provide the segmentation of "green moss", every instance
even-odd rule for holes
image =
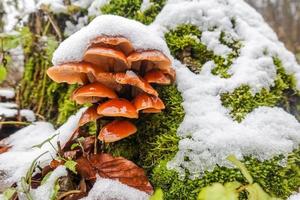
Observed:
[[[227,35],[223,31],[220,35],[220,42],[225,45],[232,49],[232,53],[224,57],[216,55],[211,51],[207,49],[206,45],[200,42],[202,32],[195,26],[191,24],[184,24],[179,26],[165,34],[165,38],[170,50],[173,55],[188,67],[191,71],[195,73],[199,73],[203,65],[209,61],[214,61],[215,66],[212,70],[212,74],[217,75],[223,78],[229,78],[231,75],[227,72],[236,57],[238,57],[241,44],[239,42],[232,39]]]
[[[74,90],[75,86],[69,86],[66,84],[59,84],[54,82],[47,77],[46,70],[52,65],[51,61],[52,55],[58,44],[57,40],[52,36],[48,36],[46,41],[41,40],[33,34],[32,35],[27,27],[21,30],[22,37],[24,34],[23,40],[26,40],[24,48],[25,58],[25,66],[24,75],[22,80],[20,89],[21,99],[21,107],[25,108],[29,108],[35,111],[40,117],[48,120],[58,125],[63,124],[69,116],[75,112],[78,108],[70,99],[71,92]]]
[[[184,111],[182,105],[182,98],[179,92],[174,85],[167,86],[156,88],[159,93],[160,97],[164,102],[167,108],[162,112],[158,114],[141,114],[140,117],[136,123],[138,130],[138,132],[125,140],[120,141],[110,145],[108,151],[116,155],[120,155],[136,162],[141,166],[150,171],[161,159],[169,159],[174,156],[178,149],[178,143],[179,139],[176,134],[179,126],[184,116]]]
[[[175,171],[167,169],[167,160],[162,160],[153,170],[151,178],[152,183],[157,187],[161,187],[165,192],[165,200],[171,199],[184,200],[189,199],[194,200],[199,193],[200,189],[216,182],[223,183],[235,181],[246,183],[246,181],[239,170],[216,166],[212,172],[205,172],[202,178],[193,180],[186,178],[182,181]],[[265,191],[275,196],[285,199],[294,191],[296,191],[300,185],[300,147],[298,150],[289,155],[287,167],[283,167],[278,164],[282,159],[281,156],[262,162],[252,158],[247,158],[243,161],[253,177],[255,182],[259,183],[263,187]],[[246,199],[244,198],[242,194],[241,199]]]
[[[101,9],[102,14],[110,14],[122,16],[127,18],[134,19],[141,22],[145,24],[149,24],[153,21],[164,5],[166,0],[150,1],[153,4],[148,9],[143,12],[140,11],[142,0],[111,0],[108,4],[104,5]]]
[[[269,90],[264,88],[258,93],[254,94],[251,92],[251,88],[247,85],[243,85],[237,88],[231,93],[225,93],[221,95],[221,99],[224,106],[230,109],[231,111],[230,113],[235,120],[240,121],[246,116],[246,114],[250,112],[256,108],[260,106],[267,106],[272,107],[277,105],[283,99],[285,94],[284,91],[290,89],[294,90],[295,86],[295,81],[293,76],[287,75],[279,59],[274,58],[274,63],[277,69],[277,76],[275,80],[275,84]]]
[[[73,92],[78,86],[76,85],[70,85],[67,90],[67,91],[62,99],[61,97],[58,102],[59,107],[58,108],[58,113],[57,124],[63,124],[69,117],[71,115],[76,113],[80,107],[80,106],[76,104],[77,103],[70,99]]]

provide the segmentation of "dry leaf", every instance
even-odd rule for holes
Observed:
[[[132,162],[122,157],[114,157],[109,154],[96,154],[92,155],[88,158],[82,157],[77,160],[77,170],[80,175],[86,179],[96,181],[96,174],[99,174],[100,177],[105,178],[116,180],[120,181],[122,183],[140,190],[151,194],[153,193],[153,189],[145,174],[144,170]]]
[[[7,152],[10,148],[10,146],[0,146],[0,154]]]

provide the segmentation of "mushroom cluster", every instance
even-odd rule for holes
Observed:
[[[105,118],[111,120],[97,131],[99,131],[98,139],[104,143],[110,143],[120,140],[133,134],[137,131],[136,126],[129,120],[138,118],[139,113],[158,113],[166,107],[163,102],[158,96],[157,91],[153,88],[151,84],[166,85],[171,84],[175,78],[175,72],[171,67],[171,61],[161,52],[157,50],[152,50],[136,51],[130,41],[124,37],[106,36],[100,36],[92,41],[89,47],[85,52],[81,62],[73,63],[66,63],[51,67],[47,71],[48,76],[56,82],[60,83],[65,82],[69,84],[77,84],[82,85],[74,91],[71,98],[79,104],[93,104],[83,114],[79,122],[79,127],[84,125],[89,122],[99,120]]]

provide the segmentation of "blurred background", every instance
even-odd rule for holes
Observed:
[[[299,63],[300,61],[300,0],[246,0],[250,4],[262,14],[264,18],[278,35],[279,39],[284,42],[287,48],[296,54]]]

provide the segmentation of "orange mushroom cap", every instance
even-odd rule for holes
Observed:
[[[88,122],[95,121],[101,117],[101,115],[98,115],[97,110],[97,106],[92,106],[88,108],[82,115],[79,121],[79,126],[82,126],[88,123]]]
[[[139,88],[145,92],[151,94],[155,96],[158,96],[158,94],[156,90],[146,81],[137,75],[132,71],[128,71],[125,73],[116,73],[115,75],[115,79],[118,83],[123,84],[128,84]]]
[[[160,109],[150,108],[146,109],[145,109],[140,112],[144,113],[159,113],[162,111]]]
[[[95,75],[95,78],[97,82],[101,83],[107,87],[112,89],[116,91],[120,91],[122,87],[122,85],[117,82],[116,82],[114,74],[109,72],[100,72]]]
[[[118,97],[116,93],[111,89],[98,82],[93,82],[95,83],[88,84],[81,87],[77,89],[73,92],[72,99],[76,101],[79,104],[90,103],[94,103],[98,101],[102,98],[116,98]]]
[[[134,118],[138,118],[138,114],[135,107],[129,101],[125,99],[120,98],[118,99],[112,99],[98,106],[97,111],[98,114],[100,115],[114,117],[121,117]]]
[[[125,120],[116,120],[104,126],[101,130],[99,134],[98,139],[106,143],[109,143],[118,141],[131,135],[135,133],[137,130],[136,126],[130,122]]]
[[[146,73],[145,77],[144,75],[144,80],[145,80],[149,83],[155,83],[163,85],[167,85],[171,83],[171,79],[167,76],[162,72],[162,71],[156,69],[152,70]]]
[[[126,57],[121,51],[118,51],[111,48],[99,47],[92,47],[86,51],[83,59],[84,61],[92,63],[104,70],[107,71],[114,71],[118,72],[120,71],[124,71],[129,68]]]
[[[163,102],[159,97],[155,96],[151,96],[145,93],[141,93],[135,97],[133,101],[133,105],[136,107],[137,111],[143,110],[146,109],[150,109],[161,110],[165,108],[165,106]]]
[[[140,71],[141,70],[149,71],[153,69],[159,69],[167,72],[170,71],[171,65],[171,61],[161,52],[157,50],[147,50],[149,51],[135,52],[133,53],[128,56],[127,59],[129,66],[131,66],[132,69]],[[145,69],[140,69],[143,67]]]
[[[123,37],[104,36],[100,36],[93,40],[92,43],[91,47],[106,47],[115,49],[119,51],[122,51],[125,55],[129,55],[134,49],[130,41],[127,39]]]
[[[84,84],[88,82],[89,80],[92,81],[94,75],[101,72],[101,68],[94,66],[90,63],[82,62],[78,63],[68,63],[56,66],[54,66],[50,67],[47,71],[47,75],[54,81],[60,83],[65,82],[69,84],[73,84],[77,83],[80,84]]]

